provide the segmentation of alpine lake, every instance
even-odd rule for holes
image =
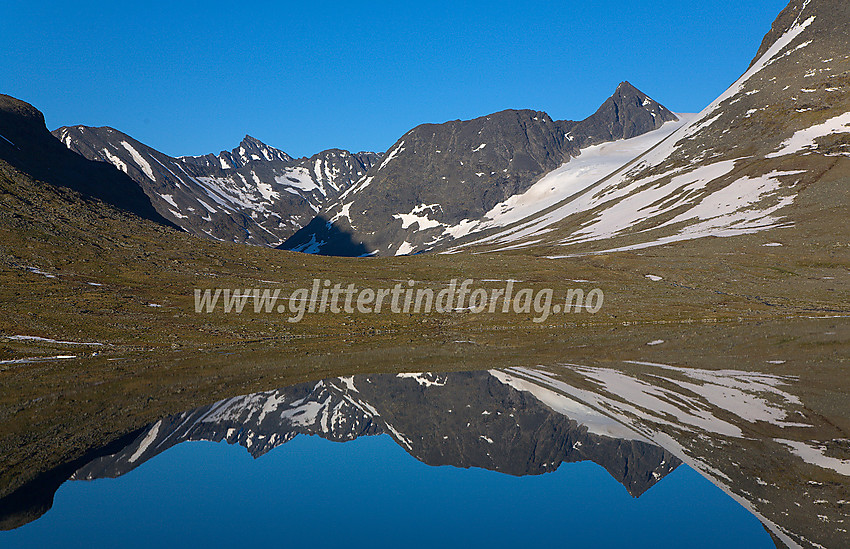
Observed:
[[[109,361],[117,369],[162,368],[160,384],[146,382],[147,399],[115,397],[116,381],[82,384],[73,398],[46,398],[26,404],[27,424],[16,429],[47,434],[7,460],[6,478],[28,476],[28,481],[0,501],[0,547],[20,547],[309,545],[319,547],[513,547],[530,543],[590,547],[847,547],[850,491],[849,394],[840,351],[850,335],[844,319],[825,316],[754,325],[666,327],[663,341],[651,327],[597,335],[592,346],[542,330],[508,344],[503,333],[399,341],[397,334],[375,335],[370,344],[337,352],[333,342],[288,342],[286,348],[222,349],[195,357],[104,356],[3,363],[5,378],[30,370],[65,368],[78,361]],[[173,382],[189,370],[205,382]],[[128,430],[148,413],[159,419]],[[706,340],[719,352],[706,355]],[[7,440],[16,427],[6,422]]]

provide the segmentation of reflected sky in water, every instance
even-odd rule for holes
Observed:
[[[189,442],[174,447],[118,479],[65,483],[57,494],[53,510],[39,520],[14,531],[0,534],[2,547],[183,546],[304,545],[314,547],[473,547],[480,546],[505,547],[558,544],[605,547],[774,547],[758,520],[693,470],[683,465],[636,499],[601,467],[591,462],[564,464],[555,472],[542,475],[517,477],[475,468],[432,467],[415,460],[386,434],[337,444],[314,436],[300,436],[256,460],[239,447],[225,443]]]

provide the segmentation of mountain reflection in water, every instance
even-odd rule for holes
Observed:
[[[555,472],[563,463],[592,462],[601,467],[633,497],[640,497],[686,461],[705,477],[704,464],[693,461],[683,448],[664,436],[660,446],[658,432],[645,428],[660,417],[642,416],[637,423],[619,411],[631,409],[625,401],[599,400],[604,393],[590,393],[559,381],[543,371],[511,369],[453,373],[378,374],[327,379],[229,399],[165,418],[76,464],[63,478],[81,481],[121,477],[156,457],[184,441],[226,442],[243,447],[256,459],[302,434],[340,443],[370,437],[389,439],[415,459],[427,465],[489,470],[517,477]],[[668,402],[676,402],[680,426],[699,424],[703,430],[710,427],[728,436],[740,435],[731,425],[715,419],[705,409],[692,417],[685,413],[695,408],[677,393],[631,381],[634,386],[660,398],[656,407],[669,417]],[[49,497],[43,501],[29,502],[2,518],[12,525],[31,521],[49,508],[59,482],[40,488]],[[640,406],[648,406],[648,399],[624,382],[633,379],[618,373],[623,394]],[[752,521],[746,501],[742,509],[718,489],[711,487],[712,495]],[[754,410],[774,421],[781,421],[783,413],[766,404],[760,408],[740,408],[750,413]],[[604,379],[607,388],[614,387],[601,370],[586,369],[581,372],[586,379]],[[696,477],[690,467],[684,467],[687,477],[679,476],[677,489],[691,497],[689,491],[700,492],[692,486],[682,487],[682,478]],[[770,379],[756,376],[752,379],[786,399]],[[219,466],[202,460],[189,469],[214,471]],[[585,467],[570,473],[586,477],[588,483],[600,482]],[[661,506],[688,507],[692,502],[661,502]],[[747,544],[756,539],[771,540],[763,529],[754,539],[750,531]],[[135,490],[153,490],[158,481],[148,481]],[[684,532],[696,525],[681,523],[677,526]],[[562,500],[574,503],[572,493],[565,493]],[[707,383],[698,389],[707,392],[713,385]],[[608,494],[595,503],[604,506]],[[575,367],[558,369],[564,375]],[[747,404],[740,394],[735,401]],[[726,492],[726,487],[708,478]]]
[[[121,476],[176,444],[191,440],[225,441],[242,445],[256,458],[301,434],[314,435],[340,443],[364,436],[388,434],[414,458],[432,466],[451,465],[464,468],[477,467],[517,476],[540,474],[556,470],[562,463],[593,461],[607,470],[633,496],[638,497],[682,463],[675,456],[615,422],[570,399],[540,388],[537,396],[513,386],[511,377],[496,371],[464,373],[377,375],[329,379],[230,399],[164,419],[151,426],[120,452],[93,461],[76,472],[72,479],[91,479]]]

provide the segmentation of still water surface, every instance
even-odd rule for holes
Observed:
[[[551,544],[602,547],[774,548],[774,544],[758,519],[710,482],[662,448],[579,403],[517,389],[496,373],[476,372],[459,374],[344,377],[231,399],[156,422],[118,453],[91,461],[58,489],[52,509],[40,519],[0,535],[0,547],[220,547],[300,545],[314,547],[510,547]]]
[[[121,478],[67,483],[58,491],[53,509],[40,520],[0,536],[2,547],[170,547],[308,546],[313,547],[503,547],[565,545],[584,547],[615,547],[764,548],[775,547],[758,520],[693,470],[683,465],[640,497],[635,499],[601,467],[589,462],[562,465],[556,472],[537,476],[515,477],[486,470],[428,466],[412,458],[386,434],[341,444],[302,435],[255,461],[243,449],[223,443],[191,442],[174,447]]]

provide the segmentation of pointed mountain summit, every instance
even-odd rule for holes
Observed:
[[[236,169],[242,168],[253,162],[276,162],[285,164],[293,161],[292,157],[283,151],[267,145],[261,141],[247,134],[237,147],[229,151],[221,151],[218,155],[210,154],[199,156],[190,156],[180,157],[181,160],[207,168]]]
[[[590,117],[576,125],[572,132],[579,135],[591,136],[601,142],[614,141],[620,139],[629,139],[660,128],[664,123],[679,120],[674,114],[626,81],[620,84],[613,95]]]
[[[543,175],[568,163],[589,147],[634,137],[658,130],[667,123],[679,120],[674,114],[629,84],[624,82],[595,114],[583,121],[554,120],[545,112],[529,110],[506,110],[471,120],[421,125],[409,131],[391,148],[383,160],[312,222],[282,245],[286,249],[331,255],[359,255],[365,247],[372,255],[398,255],[422,252],[462,236],[484,225],[489,212],[501,204],[528,191]]]
[[[238,152],[240,160],[246,163],[259,160],[288,162],[294,159],[290,155],[278,149],[269,146],[257,139],[247,134],[240,144],[238,148],[231,152],[235,154]]]

